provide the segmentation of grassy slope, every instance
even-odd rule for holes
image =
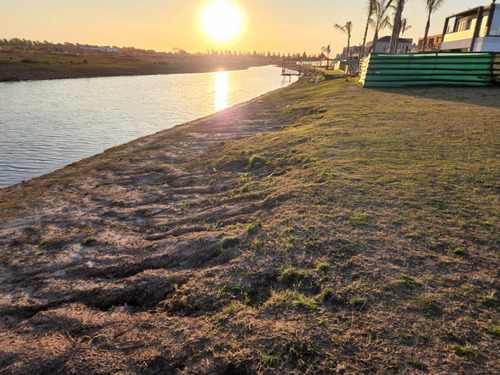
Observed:
[[[342,81],[329,81],[318,84],[300,83],[250,104],[247,115],[272,106],[274,114],[261,121],[283,126],[260,135],[217,143],[202,151],[202,157],[183,164],[177,159],[177,171],[161,166],[168,158],[159,153],[159,144],[169,143],[169,135],[155,142],[156,147],[133,155],[127,147],[108,152],[99,172],[86,160],[67,176],[55,176],[27,186],[23,197],[17,187],[0,193],[0,210],[13,222],[41,195],[37,205],[44,207],[43,189],[59,189],[62,185],[105,184],[104,172],[122,176],[127,170],[116,161],[126,159],[131,166],[141,158],[156,164],[141,173],[171,177],[183,172],[185,195],[164,197],[159,176],[142,187],[154,208],[129,214],[146,217],[129,235],[137,239],[136,255],[129,249],[113,248],[113,263],[89,275],[76,265],[72,272],[84,276],[67,303],[59,301],[31,314],[9,310],[13,321],[3,324],[2,335],[15,343],[18,337],[36,337],[36,345],[51,342],[49,353],[23,348],[13,349],[1,348],[3,364],[10,371],[15,368],[33,372],[64,364],[66,371],[181,373],[271,374],[296,373],[441,373],[492,374],[500,372],[499,343],[499,187],[500,176],[498,119],[500,115],[497,89],[425,88],[398,90],[366,90]],[[40,253],[51,239],[39,234],[29,246],[20,244],[15,231],[0,238],[6,251],[2,255],[5,266],[16,273],[41,258],[46,262],[89,233],[75,225],[58,246],[47,247],[48,253]],[[167,247],[173,240],[182,240],[186,250],[218,247],[217,254],[193,267],[188,261],[160,267],[159,246],[141,247],[140,240],[146,237]],[[141,199],[101,194],[99,204],[109,207],[126,206]],[[82,284],[98,282],[88,276],[99,279],[99,288],[108,291],[99,295],[77,292]],[[43,326],[55,318],[68,320],[70,329]],[[238,121],[229,111],[206,121]],[[176,142],[197,143],[187,133],[170,136]],[[89,187],[75,193],[74,204],[90,195],[94,194]],[[167,210],[175,210],[175,220],[168,217]],[[128,309],[117,308],[125,302],[134,306]],[[125,290],[117,296],[112,290]]]

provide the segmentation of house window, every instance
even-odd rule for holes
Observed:
[[[467,22],[465,30],[470,30],[472,25],[472,19],[468,19]]]
[[[465,18],[461,19],[458,19],[456,22],[456,26],[455,28],[456,32],[460,32],[469,30],[472,28],[472,24],[475,19],[476,18]]]
[[[479,36],[482,37],[486,36],[487,30],[487,26],[489,18],[489,12],[487,11],[483,12],[483,13],[481,25],[479,33]]]
[[[497,6],[494,13],[493,14],[493,18],[490,28],[489,36],[500,36],[500,8]]]

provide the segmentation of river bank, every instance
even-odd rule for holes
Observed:
[[[401,90],[367,90],[340,79],[314,84],[305,81],[201,119],[128,143],[44,176],[0,190],[0,368],[3,373],[171,373],[176,374],[391,373],[412,372],[481,374],[500,370],[498,305],[498,221],[499,199],[498,120],[500,113],[496,89],[416,88]]]
[[[165,57],[145,57],[114,55],[109,53],[79,54],[37,53],[33,52],[29,54],[0,51],[0,82],[10,82],[32,80],[63,79],[68,78],[85,78],[119,76],[149,75],[212,72],[220,70],[242,70],[250,67],[268,65],[277,62],[264,58],[244,58],[219,56],[221,57],[190,55],[184,55]]]

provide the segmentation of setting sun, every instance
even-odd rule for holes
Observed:
[[[228,41],[236,37],[242,28],[242,17],[240,11],[234,5],[229,2],[223,1],[217,1],[211,3],[205,7],[202,13],[202,27],[205,33],[211,38],[217,41]]]

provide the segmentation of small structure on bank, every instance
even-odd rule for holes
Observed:
[[[389,51],[389,47],[391,36],[385,36],[378,39],[376,43],[375,50],[373,50],[373,41],[367,43],[366,46],[367,51],[371,51],[373,53],[385,53]],[[413,39],[405,38],[399,38],[398,43],[398,52],[405,53],[403,52],[408,52],[412,49],[413,45]]]
[[[360,82],[365,87],[397,87],[423,85],[486,86],[500,84],[500,54],[490,53],[419,53],[417,54],[373,54],[361,60],[360,69]]]

